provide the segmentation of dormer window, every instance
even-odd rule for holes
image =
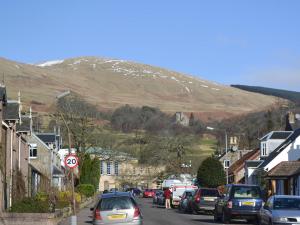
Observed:
[[[29,158],[32,159],[36,159],[37,157],[37,144],[29,144]]]

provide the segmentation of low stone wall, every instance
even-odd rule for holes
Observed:
[[[57,209],[55,213],[1,213],[0,216],[0,225],[57,225],[62,219],[71,215],[72,213],[71,207],[66,207],[66,208],[58,210]],[[89,198],[84,202],[79,205],[80,210],[81,209],[93,203],[94,199],[93,198]]]
[[[3,225],[51,225],[55,225],[58,223],[59,219],[59,214],[57,213],[2,213],[1,215],[0,224]]]

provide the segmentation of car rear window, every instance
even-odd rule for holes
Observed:
[[[233,197],[236,198],[261,198],[261,192],[259,187],[253,187],[241,186],[239,187],[234,187],[233,190]]]
[[[220,196],[219,195],[219,193],[217,189],[201,189],[201,196],[216,197]]]
[[[194,192],[186,192],[186,196],[190,197],[193,196]]]
[[[132,198],[128,197],[124,196],[126,197],[117,197],[105,198],[101,199],[100,204],[99,202],[98,208],[102,211],[107,211],[115,209],[118,210],[130,209],[136,206],[136,204]]]

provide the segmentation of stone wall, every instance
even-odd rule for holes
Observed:
[[[2,213],[0,216],[0,225],[56,225],[59,221],[59,214],[49,213]]]

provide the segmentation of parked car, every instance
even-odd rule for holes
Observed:
[[[140,196],[142,192],[140,189],[136,188],[128,188],[124,191],[129,192],[134,196]]]
[[[181,198],[178,209],[179,209],[180,213],[181,212],[189,213],[192,212],[192,208],[191,204],[193,199],[193,196],[195,192],[194,190],[187,190],[189,191],[185,191],[181,197]]]
[[[214,188],[199,188],[195,193],[192,200],[191,205],[192,211],[197,214],[198,214],[201,212],[213,211],[215,207],[215,203],[218,198],[220,195],[218,189]]]
[[[153,204],[159,204],[159,198],[161,198],[164,194],[165,193],[161,190],[157,190],[156,189],[155,194],[153,197]]]
[[[258,218],[259,212],[261,208],[263,203],[262,194],[261,190],[259,186],[249,185],[234,184],[226,186],[226,193],[217,200],[215,207],[214,216],[214,220],[217,221],[221,219],[223,223],[229,223],[231,219],[239,218],[240,219],[246,219],[249,221],[256,222]]]
[[[260,224],[265,225],[278,225],[276,224],[285,225],[300,224],[300,196],[280,195],[274,195],[276,196],[271,196],[267,201],[265,205],[261,208],[259,216],[259,220]]]
[[[116,192],[112,193],[102,194],[101,197],[96,204],[94,208],[91,208],[91,211],[93,211],[93,218],[92,225],[99,225],[108,224],[112,225],[116,224],[131,225],[141,225],[143,222],[141,213],[137,203],[135,201],[131,194],[127,192]]]
[[[143,193],[143,197],[146,198],[152,198],[155,194],[155,190],[151,189],[145,189]]]
[[[157,204],[160,205],[165,205],[165,200],[164,191],[162,194],[158,195],[157,200]]]

